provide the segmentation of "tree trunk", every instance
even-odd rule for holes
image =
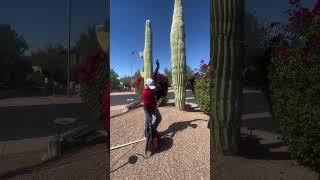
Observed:
[[[211,136],[213,147],[216,153],[221,153],[225,155],[237,154],[239,149],[240,131],[240,104],[242,87],[241,86],[241,75],[243,60],[243,24],[244,4],[243,0],[212,0],[211,3],[211,49],[210,59],[211,63],[210,70],[212,75],[210,88],[211,98],[210,96],[211,108],[209,125],[211,132]]]

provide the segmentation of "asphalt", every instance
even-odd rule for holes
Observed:
[[[92,120],[93,119],[92,115],[84,104],[80,103],[71,103],[69,104],[58,104],[38,105],[26,106],[4,107],[0,108],[1,121],[0,132],[0,141],[16,140],[30,138],[50,136],[55,134],[58,132],[62,132],[66,131],[70,128],[75,127],[76,124],[86,124],[90,126],[93,125]],[[75,123],[68,125],[59,125],[54,123],[54,120],[58,118],[74,118],[77,120]]]

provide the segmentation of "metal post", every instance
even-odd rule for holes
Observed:
[[[70,47],[71,31],[71,0],[69,0],[69,4],[68,19],[68,52],[67,57],[68,55],[67,64],[67,95],[70,95]]]
[[[133,81],[132,71],[133,61],[133,57],[134,51],[132,51],[131,58],[131,72],[130,79],[130,83],[131,91],[133,89],[132,85],[133,83],[132,79]]]

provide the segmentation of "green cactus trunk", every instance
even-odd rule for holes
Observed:
[[[182,0],[175,0],[174,5],[174,10],[170,36],[171,54],[172,76],[172,84],[174,88],[175,96],[175,105],[178,110],[182,110],[182,112],[185,108],[185,104],[186,88],[185,90],[186,82],[186,74],[185,76],[186,68],[186,64],[185,41],[184,20],[183,5]]]
[[[240,121],[241,117],[240,104],[242,87],[241,86],[241,75],[243,60],[243,47],[242,43],[243,37],[243,26],[244,4],[243,0],[211,0],[211,7],[211,65],[210,69],[212,76],[210,89],[211,97],[211,108],[209,125],[211,132],[211,138],[215,152],[224,155],[237,154],[239,150],[240,130]]]
[[[152,51],[152,37],[151,24],[150,20],[147,20],[145,26],[145,43],[143,55],[144,63],[144,83],[146,83],[146,79],[149,78],[151,78],[153,73],[153,68]]]

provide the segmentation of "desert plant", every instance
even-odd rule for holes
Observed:
[[[144,78],[144,82],[147,78],[151,78],[152,77],[153,69],[152,44],[152,37],[151,24],[150,20],[146,20],[145,29],[145,44],[142,59],[143,57],[144,63],[144,68],[142,72],[141,70],[142,77]],[[144,83],[145,85],[145,82]]]
[[[202,112],[206,113],[204,114],[209,114],[210,112],[210,79],[209,72],[210,66],[203,61],[205,60],[201,60],[199,69],[195,69],[197,70],[194,76],[193,88],[193,92],[196,100]]]
[[[272,107],[276,120],[279,122],[281,133],[286,144],[288,144],[291,154],[302,163],[307,165],[320,172],[320,117],[320,88],[319,84],[320,78],[320,63],[319,59],[320,47],[320,35],[319,31],[320,23],[320,0],[312,10],[302,7],[299,1],[291,1],[292,8],[289,12],[289,22],[286,26],[276,22],[271,23],[272,28],[276,34],[272,41],[273,52],[271,65],[269,67],[270,93],[271,91]]]
[[[211,79],[210,92],[211,97],[210,117],[209,126],[211,130],[214,151],[226,155],[238,153],[240,136],[240,109],[241,75],[243,56],[243,46],[241,42],[243,37],[243,28],[244,0],[238,0],[230,1],[228,0],[221,0],[217,1],[212,1],[211,6],[211,55],[210,60],[212,64],[210,68],[210,74],[214,75]]]
[[[106,85],[108,74],[108,70],[107,66],[108,66],[106,59],[106,55],[104,52],[100,52],[94,55],[88,56],[86,60],[80,65],[77,72],[77,76],[81,86],[80,93],[81,97],[85,103],[93,113],[97,119],[96,122],[97,128],[101,128],[104,127],[104,120],[105,118],[103,112],[103,101],[102,101],[106,91]]]
[[[178,110],[184,110],[185,108],[186,85],[186,79],[185,75],[186,69],[186,63],[185,42],[184,19],[183,7],[183,3],[182,0],[175,0],[174,3],[174,9],[172,23],[170,36],[171,54],[172,76],[172,83],[174,87],[175,95],[175,105]]]

